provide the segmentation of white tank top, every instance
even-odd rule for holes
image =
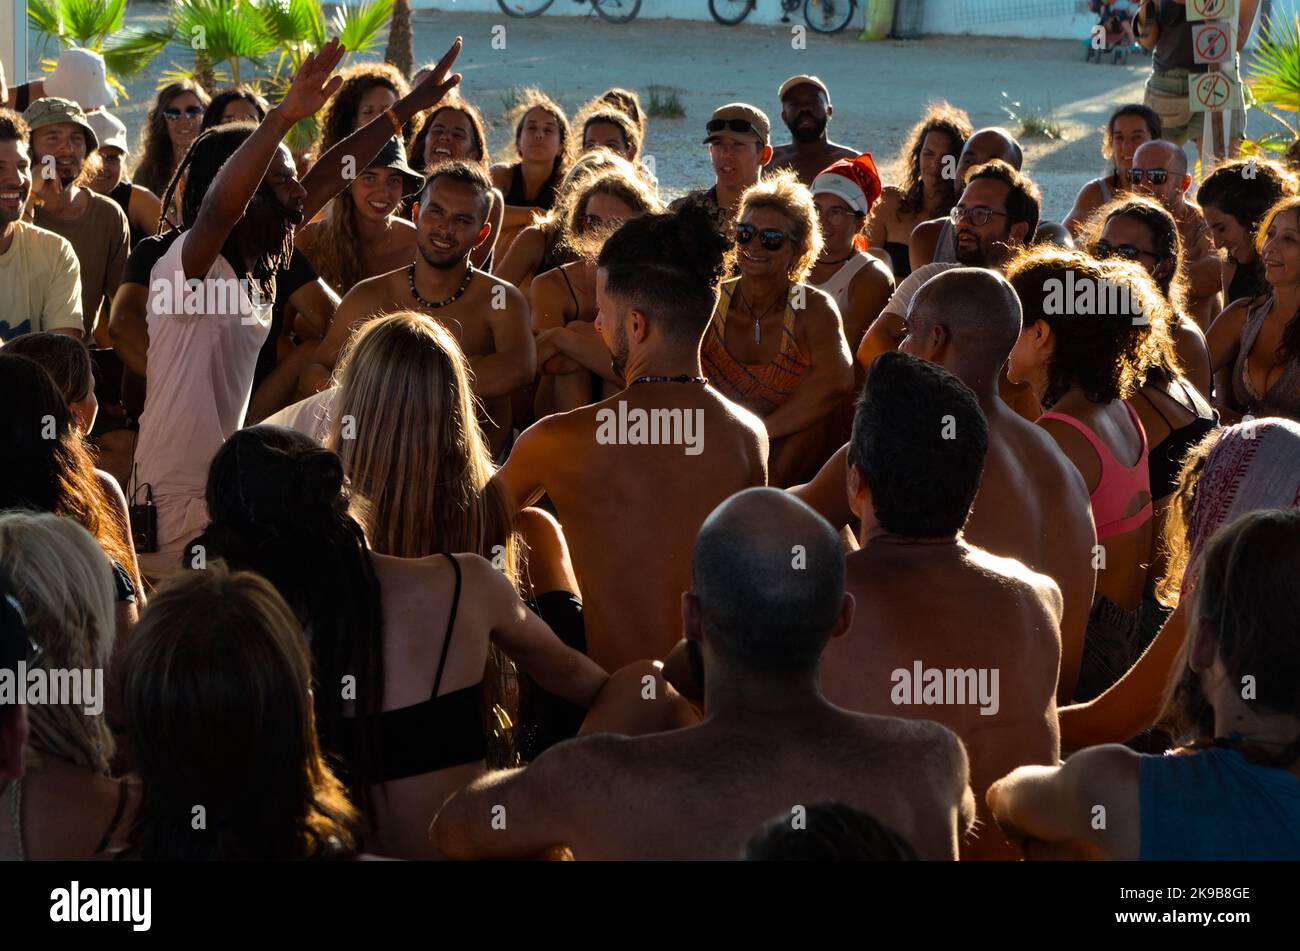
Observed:
[[[830,295],[835,301],[842,316],[849,302],[849,289],[854,276],[869,263],[871,257],[867,253],[858,251],[843,264],[826,283],[811,285]]]

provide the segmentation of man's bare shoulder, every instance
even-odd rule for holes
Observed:
[[[758,442],[766,445],[768,440],[766,426],[760,417],[745,407],[731,400],[711,385],[705,388],[706,396],[714,401],[725,422],[744,430]]]
[[[775,146],[770,160],[765,169],[767,171],[774,171],[789,166],[795,156],[795,147],[793,143],[788,143]]]
[[[367,309],[372,313],[386,312],[396,309],[401,300],[398,295],[397,290],[406,285],[406,267],[404,266],[357,282],[344,296],[339,306],[340,311],[346,307]]]
[[[860,713],[849,713],[860,732],[869,737],[872,742],[864,748],[864,753],[883,760],[901,760],[940,772],[964,772],[966,765],[965,749],[959,737],[952,730],[936,721]]]

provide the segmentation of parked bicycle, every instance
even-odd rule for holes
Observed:
[[[814,32],[832,34],[843,30],[852,20],[856,11],[856,0],[780,0],[783,13],[781,23],[790,23],[788,14],[796,11],[802,6],[805,21]],[[757,0],[709,0],[708,4],[711,15],[720,24],[731,26],[741,23],[757,5]]]
[[[641,0],[574,0],[579,3],[590,2],[598,16],[611,23],[627,23],[636,17],[641,5]],[[519,18],[532,18],[540,15],[552,6],[555,0],[497,0],[500,9],[509,16]]]

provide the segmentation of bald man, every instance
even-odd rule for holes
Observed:
[[[1177,224],[1183,247],[1183,262],[1187,274],[1189,291],[1188,310],[1204,330],[1222,310],[1222,263],[1212,239],[1211,231],[1200,207],[1186,197],[1192,178],[1188,171],[1187,157],[1182,147],[1165,140],[1153,140],[1142,145],[1134,154],[1130,176],[1134,189],[1155,198],[1170,212]]]
[[[982,798],[989,785],[1019,765],[1055,765],[1060,755],[1055,697],[1060,659],[1061,592],[1051,578],[971,544],[961,533],[979,486],[990,434],[974,393],[945,370],[907,354],[890,351],[873,363],[858,407],[849,455],[848,489],[853,509],[861,521],[860,550],[846,557],[846,586],[860,608],[845,637],[832,640],[823,654],[822,687],[831,703],[867,714],[895,715],[937,720],[961,736],[970,758],[971,780],[984,822],[961,846],[962,859],[1008,859],[1019,855],[991,822]]]
[[[968,138],[961,151],[955,173],[958,181],[964,183],[970,170],[994,159],[1000,159],[1019,172],[1023,165],[1023,150],[1018,142],[1007,129],[1000,127],[989,127],[977,130]],[[910,245],[910,269],[933,262],[954,262],[958,260],[953,225],[947,216],[922,222],[913,229]]]
[[[779,489],[757,488],[738,493],[711,512],[694,545],[692,590],[681,596],[682,625],[704,675],[707,719],[697,726],[636,738],[610,734],[588,735],[550,748],[525,769],[489,773],[453,796],[437,815],[430,832],[442,853],[456,859],[535,856],[556,845],[568,846],[578,859],[737,859],[749,837],[773,815],[787,815],[798,829],[802,810],[819,800],[837,801],[869,813],[905,839],[925,859],[955,859],[959,837],[968,830],[972,807],[965,750],[952,732],[928,720],[850,713],[829,703],[818,688],[819,659],[828,641],[843,634],[854,621],[854,599],[844,593],[844,560],[838,537],[814,511]]]

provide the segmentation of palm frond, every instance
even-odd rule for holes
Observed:
[[[120,39],[115,41],[103,50],[105,61],[110,73],[129,78],[137,74],[155,58],[173,39],[175,31],[169,26],[161,29],[151,30],[136,28],[127,30]]]
[[[336,8],[330,22],[330,32],[338,37],[351,54],[360,54],[372,51],[378,44],[387,27],[393,11],[393,0],[363,0],[357,4],[344,3]]]
[[[1279,106],[1293,112],[1300,112],[1300,14],[1289,17],[1272,17],[1262,25],[1248,82],[1257,102]]]
[[[196,67],[202,65],[197,62],[195,67],[187,67],[172,60],[171,68],[165,70],[159,75],[155,88],[160,90],[173,83],[185,80],[198,82],[201,69]],[[230,74],[220,68],[210,67],[213,82],[219,85],[229,84],[230,80]]]
[[[238,69],[237,61],[242,59],[261,66],[263,58],[275,48],[275,42],[263,29],[259,14],[247,3],[236,3],[231,0],[173,0],[174,44],[189,48],[210,62],[230,62],[233,68]]]

